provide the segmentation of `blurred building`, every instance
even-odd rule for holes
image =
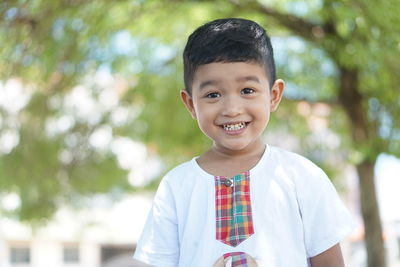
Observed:
[[[8,218],[0,218],[0,267],[131,267],[135,265],[132,256],[138,239],[151,205],[152,195],[137,195],[132,197],[127,197],[114,204],[105,197],[98,197],[92,200],[97,203],[93,207],[77,211],[66,208],[59,211],[51,222],[42,228],[33,229],[29,226]]]

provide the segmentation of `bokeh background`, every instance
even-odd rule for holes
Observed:
[[[195,28],[212,19],[227,17],[242,17],[254,20],[263,26],[272,37],[279,77],[284,79],[287,85],[284,99],[265,133],[265,142],[297,152],[311,159],[328,173],[356,220],[358,227],[342,245],[348,266],[371,267],[400,266],[400,159],[400,15],[400,2],[396,0],[375,1],[371,0],[169,0],[1,0],[0,5],[0,266],[53,267],[72,266],[76,267],[135,266],[131,257],[151,203],[152,196],[163,174],[176,164],[200,154],[211,144],[201,133],[180,102],[179,90],[183,88],[182,61],[181,57],[187,37]]]

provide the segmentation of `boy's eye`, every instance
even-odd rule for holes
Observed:
[[[254,93],[254,89],[250,88],[246,88],[242,89],[241,93],[244,94],[250,94]]]
[[[208,98],[216,98],[220,96],[220,94],[215,92],[210,92],[212,93],[209,93],[205,96]]]

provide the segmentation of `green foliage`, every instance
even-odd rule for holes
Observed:
[[[278,74],[287,81],[286,97],[279,111],[274,114],[267,132],[284,132],[298,137],[299,149],[334,175],[338,165],[346,162],[357,163],[362,158],[385,152],[400,156],[399,93],[400,26],[399,16],[400,6],[396,0],[382,1],[356,1],[334,0],[301,2],[297,1],[224,1],[145,1],[133,0],[111,1],[100,0],[22,1],[1,1],[0,9],[0,81],[16,77],[29,87],[32,95],[28,105],[15,115],[0,107],[2,121],[14,120],[19,134],[19,144],[11,152],[1,155],[0,168],[0,193],[17,192],[21,199],[20,209],[9,215],[25,220],[38,220],[49,217],[62,204],[75,202],[80,196],[116,190],[133,191],[127,182],[126,173],[117,163],[116,156],[108,150],[99,150],[90,145],[90,138],[94,131],[104,126],[113,127],[112,138],[126,136],[145,143],[151,151],[162,156],[169,167],[204,151],[210,142],[201,132],[180,101],[179,92],[183,87],[181,54],[188,35],[198,26],[211,19],[233,16],[251,18],[265,26],[273,38],[277,58]],[[63,102],[76,85],[89,83],[102,70],[111,73],[125,84],[118,91],[119,106],[130,110],[130,117],[120,125],[113,124],[111,118],[115,108],[99,113],[95,122],[79,119],[77,114],[70,115],[64,108]],[[363,147],[355,147],[350,138],[351,126],[338,102],[339,66],[359,70],[360,89],[364,99],[363,106],[370,124],[371,141]],[[339,146],[331,146],[315,140],[315,130],[310,123],[311,115],[300,114],[298,106],[308,102],[312,111],[319,102],[329,106],[329,113],[318,118],[326,122],[326,131],[340,136]],[[276,18],[263,12],[260,3],[285,15],[296,16],[313,24],[312,40],[304,40],[297,37]],[[46,129],[49,120],[71,115],[75,123],[63,132],[50,136]],[[99,85],[91,85],[91,97],[98,102],[102,90]],[[327,24],[336,35],[318,30]],[[7,128],[5,123],[1,123],[0,136]],[[151,187],[158,183],[154,180]]]

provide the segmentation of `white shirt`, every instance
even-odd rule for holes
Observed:
[[[200,267],[211,266],[226,252],[245,252],[254,258],[260,267],[310,267],[309,258],[318,255],[339,242],[353,229],[352,219],[340,199],[334,187],[324,172],[310,161],[301,156],[268,145],[258,164],[250,170],[250,188],[254,234],[234,248],[216,240],[215,184],[213,175],[207,173],[198,165],[195,158],[174,168],[162,179],[154,199],[153,205],[137,247],[134,258],[157,267]]]

